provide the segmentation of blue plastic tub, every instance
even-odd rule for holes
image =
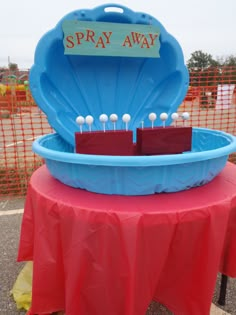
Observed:
[[[205,184],[211,181],[224,167],[228,159],[228,155],[236,150],[236,138],[229,134],[220,131],[200,128],[193,128],[193,134],[192,151],[181,154],[172,155],[150,156],[106,156],[75,154],[73,146],[69,144],[57,134],[51,134],[43,136],[33,143],[33,151],[43,157],[49,170],[53,177],[65,184],[73,187],[85,189],[93,192],[105,194],[136,195],[144,195],[165,192],[176,192]]]
[[[193,138],[192,151],[183,154],[158,156],[117,156],[83,155],[74,153],[75,137],[75,132],[79,131],[79,127],[76,123],[76,117],[81,116],[93,115],[95,119],[92,130],[102,130],[102,125],[98,118],[102,114],[110,115],[114,113],[118,115],[117,129],[123,129],[124,125],[120,117],[126,113],[131,114],[131,121],[128,128],[136,135],[135,129],[144,121],[144,127],[151,126],[147,116],[153,111],[159,117],[160,113],[165,112],[169,115],[166,125],[171,125],[171,114],[177,111],[187,92],[189,81],[189,74],[185,65],[181,47],[174,37],[168,33],[161,23],[151,15],[141,12],[135,12],[123,6],[115,4],[105,4],[94,9],[73,11],[62,18],[54,28],[42,37],[36,48],[34,64],[30,72],[30,89],[37,104],[46,115],[51,126],[57,133],[44,136],[33,143],[33,150],[45,159],[48,168],[52,175],[66,185],[104,194],[143,195],[164,192],[176,192],[207,183],[215,177],[224,167],[229,154],[236,151],[236,143],[234,137],[223,132],[204,129],[193,128]],[[160,29],[160,58],[106,56],[70,55],[64,54],[62,23],[67,20],[118,23],[152,25]],[[160,119],[154,122],[156,126],[163,124]],[[84,131],[88,131],[88,126],[84,125]]]

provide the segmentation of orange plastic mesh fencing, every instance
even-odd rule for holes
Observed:
[[[20,82],[15,82],[11,80],[7,82],[0,82],[0,153],[1,157],[0,164],[0,197],[24,196],[26,192],[29,179],[34,170],[42,164],[43,160],[32,152],[32,143],[38,136],[52,132],[46,117],[38,108],[34,102],[27,85],[28,81]],[[232,67],[217,67],[204,70],[198,70],[190,69],[190,85],[186,96],[178,111],[180,114],[186,111],[191,115],[188,124],[194,127],[203,127],[221,130],[236,135],[236,66]],[[236,163],[236,155],[232,154],[229,159]],[[184,124],[180,117],[178,121],[178,125]]]
[[[6,196],[23,196],[25,195],[29,179],[32,173],[37,167],[43,163],[42,159],[34,154],[31,149],[33,140],[40,135],[52,132],[51,128],[48,124],[45,116],[37,107],[32,97],[29,88],[28,79],[29,71],[19,71],[9,72],[5,71],[0,74],[0,148],[0,198]]]
[[[190,71],[190,87],[183,103],[180,107],[180,112],[187,111],[191,114],[190,122],[191,126],[204,127],[225,131],[232,134],[236,134],[236,128],[235,124],[236,114],[236,72],[236,67],[226,67],[222,68],[214,68],[203,71]]]

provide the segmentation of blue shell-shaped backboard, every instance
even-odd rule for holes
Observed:
[[[124,124],[120,117],[125,113],[131,114],[129,129],[135,130],[143,120],[145,126],[151,126],[147,116],[154,111],[158,117],[161,112],[172,113],[176,111],[184,98],[188,89],[189,77],[188,71],[185,65],[181,47],[174,37],[168,33],[160,22],[152,16],[145,13],[135,12],[126,7],[115,4],[107,4],[95,8],[73,11],[62,18],[58,23],[55,28],[45,34],[40,40],[36,48],[34,64],[30,72],[30,89],[37,104],[46,115],[51,126],[67,142],[74,146],[74,133],[80,129],[75,121],[77,116],[83,116],[92,115],[95,119],[92,128],[96,130],[103,129],[98,117],[104,113],[109,115],[115,112],[118,116],[117,129],[124,129]],[[160,58],[99,56],[73,55],[64,55],[62,24],[64,20],[73,20],[152,25],[158,26],[160,33]],[[160,125],[162,121],[157,121],[155,125]],[[170,117],[166,123],[171,124]],[[88,127],[84,126],[85,132]]]

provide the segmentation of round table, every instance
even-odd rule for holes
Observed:
[[[230,268],[235,268],[231,262],[235,249],[230,244],[233,240],[234,235],[227,221],[236,208],[236,166],[228,162],[223,171],[209,184],[182,192],[144,196],[123,196],[98,194],[66,186],[52,177],[45,166],[40,167],[32,176],[29,184],[22,223],[18,257],[18,261],[33,260],[32,308],[31,312],[37,314],[61,310],[65,310],[67,315],[105,315],[144,315],[150,302],[156,300],[165,305],[176,315],[209,315],[212,298],[218,271],[230,272]]]

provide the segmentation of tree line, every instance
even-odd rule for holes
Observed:
[[[205,53],[200,50],[199,50],[192,53],[190,58],[187,62],[187,67],[190,69],[194,69],[203,70],[212,67],[232,66],[236,66],[236,56],[232,55],[231,55],[224,57],[219,57],[215,59],[213,58],[211,54]]]
[[[227,80],[228,83],[232,84],[236,84],[236,56],[232,55],[218,58],[214,59],[211,54],[205,53],[199,50],[192,53],[190,58],[187,62],[187,66],[189,70],[190,76],[190,86],[211,86],[223,83]]]

